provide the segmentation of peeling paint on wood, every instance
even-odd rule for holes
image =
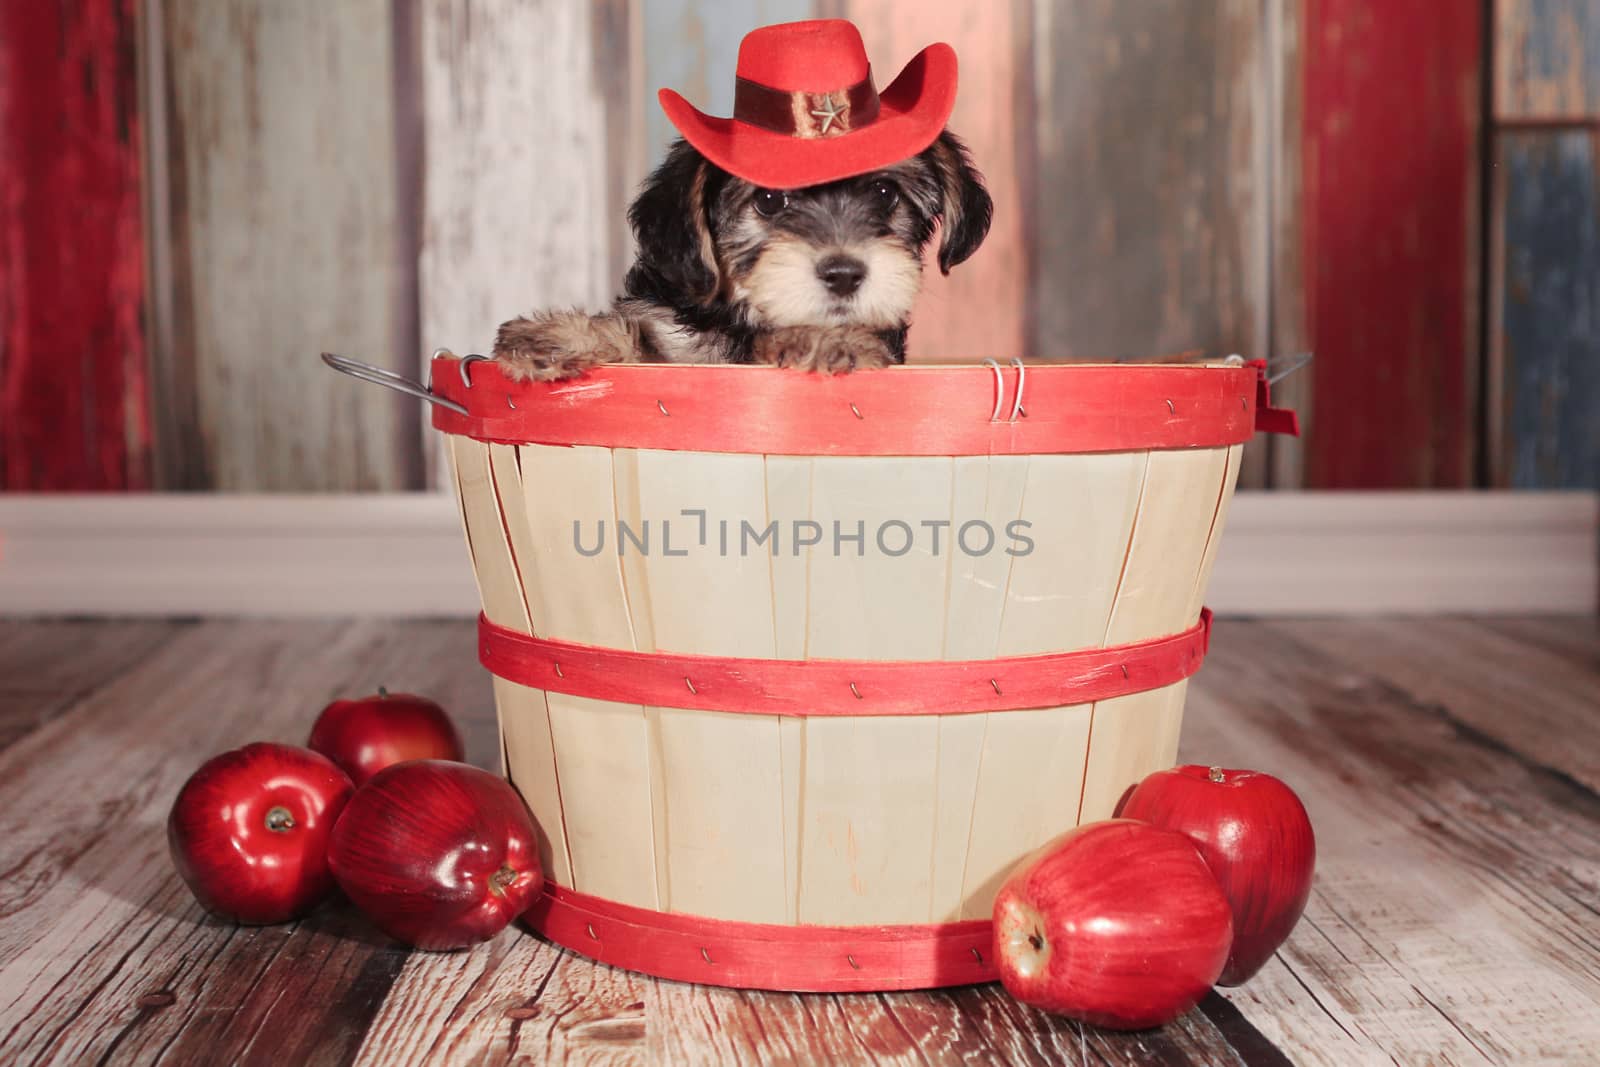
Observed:
[[[1499,119],[1553,119],[1594,116],[1600,112],[1600,6],[1592,0],[1495,0],[1495,112]]]
[[[1034,206],[1037,269],[1032,278],[1038,337],[1053,353],[1078,357],[1137,358],[1200,347],[1218,354],[1259,352],[1265,343],[1260,228],[1265,225],[1265,178],[1255,158],[1257,139],[1270,133],[1257,90],[1261,61],[1258,4],[1252,0],[1224,0],[1215,4],[1163,3],[1158,18],[1144,5],[1088,0],[1068,5],[1040,2],[1035,6],[1038,167]]]
[[[16,491],[141,489],[148,487],[150,435],[143,324],[144,240],[140,198],[141,119],[138,113],[135,53],[137,0],[108,0],[84,4],[0,3],[0,488]]]
[[[460,352],[490,352],[499,323],[536,309],[574,307],[595,311],[609,304],[621,283],[613,252],[626,229],[625,208],[615,197],[634,183],[617,179],[639,165],[628,116],[608,114],[608,95],[597,87],[630,75],[627,15],[568,3],[482,5],[466,0],[421,0],[424,199],[419,278],[422,341],[428,351],[439,345]],[[429,441],[430,458],[437,456],[437,441]]]
[[[1287,359],[1312,349],[1307,327],[1304,258],[1305,224],[1302,195],[1302,127],[1305,0],[1265,0],[1266,121],[1272,123],[1272,132],[1262,139],[1271,184],[1270,231],[1264,267],[1270,293],[1268,308],[1270,348],[1262,354],[1271,359]],[[1302,488],[1305,483],[1305,443],[1315,432],[1315,372],[1307,366],[1272,385],[1274,404],[1296,410],[1303,436],[1271,435],[1257,438],[1245,448],[1247,463],[1240,480],[1241,487]],[[1250,451],[1266,452],[1265,470],[1258,473],[1249,468]]]
[[[180,483],[162,488],[241,490],[394,490],[420,487],[420,430],[413,401],[330,375],[317,359],[322,350],[337,351],[396,369],[415,368],[414,338],[400,336],[398,304],[407,287],[396,190],[390,4],[384,0],[164,0],[165,77],[170,90],[167,137],[172,233],[157,238],[170,240],[174,295],[171,364],[192,407],[162,413],[188,427],[188,439],[203,455],[185,457]]]
[[[1501,230],[1495,245],[1503,251],[1497,294],[1499,402],[1490,415],[1504,424],[1499,455],[1493,456],[1497,483],[1517,488],[1571,489],[1600,487],[1600,210],[1595,133],[1581,130],[1501,133],[1498,138],[1498,217]]]
[[[678,135],[656,102],[657,89],[671,87],[707,114],[726,116],[732,113],[737,56],[741,38],[750,31],[765,25],[802,20],[820,15],[811,0],[734,0],[719,3],[708,0],[637,0],[642,8],[644,39],[643,92],[647,131],[646,156],[650,168],[658,164]]]
[[[1477,441],[1479,160],[1482,63],[1479,18],[1440,18],[1437,5],[1425,0],[1306,0],[1303,153],[1307,318],[1317,358],[1311,369],[1316,390],[1317,432],[1305,445],[1308,488],[1461,488],[1474,484]]]
[[[1049,358],[1058,354],[1048,342],[1031,347],[1026,336],[1026,248],[1024,236],[1029,211],[1019,174],[1019,156],[1031,140],[1028,127],[1019,121],[1019,99],[1031,74],[1030,64],[1017,60],[1027,55],[1029,12],[1025,5],[899,2],[890,4],[865,0],[829,0],[822,13],[852,19],[861,30],[879,88],[883,88],[918,51],[937,40],[950,43],[958,51],[960,92],[949,125],[967,144],[995,202],[994,220],[985,242],[969,260],[943,276],[937,266],[937,234],[925,257],[923,290],[912,313],[907,356],[913,361],[975,361],[985,358]]]

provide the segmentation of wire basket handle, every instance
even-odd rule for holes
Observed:
[[[399,392],[416,397],[464,416],[470,413],[464,405],[433,392],[430,387],[416,380],[378,366],[324,351],[321,355],[323,362],[336,371]]]

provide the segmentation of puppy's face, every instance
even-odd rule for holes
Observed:
[[[922,200],[917,164],[913,163],[825,185],[789,190],[762,189],[736,179],[727,182],[713,211],[713,242],[727,300],[748,307],[753,322],[774,327],[849,323],[874,328],[895,328],[906,321],[921,284],[921,251],[938,204]]]
[[[656,297],[678,306],[724,304],[737,320],[750,328],[854,324],[878,330],[904,327],[921,285],[922,253],[939,222],[943,227],[939,261],[945,273],[974,252],[988,230],[992,204],[961,143],[947,131],[926,151],[883,170],[827,184],[794,189],[763,189],[719,170],[680,140],[629,212],[639,239],[639,269],[649,275]]]

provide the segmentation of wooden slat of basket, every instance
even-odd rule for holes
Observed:
[[[1094,705],[1087,764],[1077,822],[1085,823],[1111,817],[1124,792],[1147,774],[1175,764],[1187,679],[1167,687],[1100,701]]]
[[[646,907],[656,907],[655,838],[652,830],[651,745],[643,708],[551,692],[547,694],[548,728],[567,836],[572,885],[579,890]],[[519,446],[520,500],[511,501],[507,484],[505,506],[522,508],[532,565],[524,570],[532,613],[552,636],[574,635],[569,639],[628,648],[634,647],[634,630],[615,550],[584,557],[573,545],[572,517],[583,519],[585,544],[591,544],[596,522],[605,519],[609,531],[615,523],[612,458],[609,449],[583,447]],[[523,772],[519,762],[512,771],[531,777],[545,772],[538,766]]]
[[[1147,453],[1136,452],[1095,455],[1036,456],[1031,458],[1022,511],[1032,526],[1028,534],[1036,541],[1032,553],[1014,559],[1001,628],[1000,647],[1004,654],[1025,654],[1100,646],[1103,642],[1138,509]],[[1152,630],[1139,636],[1154,636],[1162,631]]]
[[[652,814],[650,740],[642,707],[550,692],[547,697],[574,883],[582,892],[641,907],[661,908],[656,889],[657,876]]]
[[[954,460],[953,523],[981,518],[999,533],[1001,547],[983,555],[967,555],[954,544],[955,530],[947,531],[943,542],[950,559],[951,578],[943,647],[944,660],[974,660],[1000,656],[1002,618],[1005,612],[1007,586],[1016,558],[1004,552],[1006,525],[1023,516],[1024,494],[1033,457],[1021,456],[958,457]]]
[[[786,879],[785,923],[798,923],[798,902],[802,776],[801,770],[805,741],[804,720],[785,717],[779,723],[783,833]],[[773,602],[775,658],[800,660],[805,654],[808,591],[806,557],[781,548],[778,554],[770,560]],[[768,516],[788,520],[811,515],[811,461],[809,457],[765,456]]]
[[[930,921],[951,921],[961,918],[982,755],[989,715],[945,715],[939,722],[937,778],[936,832],[933,844]],[[943,656],[948,660],[992,658],[998,654],[1001,619],[1013,557],[1000,552],[968,557],[952,544],[953,531],[945,538],[950,554],[951,588],[946,612]],[[953,522],[981,516],[999,531],[1019,516],[1030,457],[989,456],[954,459]]]
[[[1228,448],[1227,467],[1218,508],[1214,517],[1192,597],[1189,606],[1189,617],[1197,617],[1205,603],[1205,598],[1220,546],[1227,518],[1236,487],[1241,474],[1244,445],[1235,445]]]
[[[518,591],[526,610],[533,633],[543,636],[547,631],[546,620],[543,616],[543,602],[535,595],[544,585],[539,576],[540,569],[549,565],[536,551],[528,519],[521,470],[515,446],[493,444],[488,447],[489,467],[499,505],[500,517],[519,583]]]
[[[1161,631],[1162,626],[1182,627],[1192,624],[1194,595],[1230,473],[1230,450],[1220,449],[1151,452],[1138,516],[1104,644],[1116,644]],[[1094,708],[1079,820],[1085,822],[1109,817],[1125,790],[1145,775],[1175,762],[1185,687],[1181,684],[1098,702]]]
[[[532,631],[516,568],[506,537],[489,462],[488,445],[466,438],[453,436],[449,439],[456,478],[474,563],[474,569],[485,614],[497,624],[526,633]]]
[[[938,724],[930,719],[836,719],[805,722],[798,920],[816,923],[893,923],[928,913],[931,888],[930,859],[935,831]],[[943,638],[948,560],[918,549],[898,558],[833,550],[833,522],[863,523],[870,540],[881,523],[896,519],[913,523],[950,514],[952,462],[949,458],[814,458],[811,517],[827,531],[828,542],[812,550],[809,562],[808,656],[938,659]]]
[[[989,713],[982,749],[982,766],[977,783],[963,889],[962,919],[988,918],[996,891],[1019,858],[1076,824],[1079,794],[1088,749],[1090,705],[1074,705],[1045,710]]]
[[[540,857],[544,872],[559,884],[572,885],[572,871],[546,693],[497,677],[492,678],[508,777],[527,802],[539,831]]]
[[[651,522],[651,553],[627,552],[623,569],[637,635],[650,634],[654,649],[771,658],[776,654],[769,557],[762,549],[748,556],[720,553],[718,521],[766,523],[765,463],[760,455],[616,450],[617,517],[639,530]],[[774,718],[662,707],[645,710],[652,729],[652,775],[659,897],[669,910],[754,922],[787,922],[787,893],[779,722]],[[706,511],[706,544],[701,545],[699,519],[681,513],[696,509]]]
[[[625,648],[635,647],[628,604],[614,549],[586,557],[574,549],[572,519],[581,519],[583,544],[592,546],[597,522],[605,520],[609,532],[615,521],[611,450],[589,446],[570,447],[526,445],[517,447],[525,516],[535,564],[526,571],[529,605],[541,629],[541,636]]]
[[[1099,642],[1112,606],[1137,511],[1146,464],[1144,453],[1031,457],[1020,512],[1032,523],[1033,553],[1013,559],[1004,593],[1004,612],[995,655],[1025,654],[1050,649],[1092,647]],[[964,867],[960,918],[987,917],[997,888],[1017,859],[1075,824],[1088,749],[1090,705],[1081,704],[1036,711],[987,714]]]
[[[1150,454],[1137,520],[1110,619],[1101,643],[1110,646],[1182,629],[1193,624],[1195,613],[1189,608],[1225,483],[1229,457],[1227,448],[1201,450],[1159,451]]]

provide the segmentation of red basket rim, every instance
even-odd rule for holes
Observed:
[[[996,368],[982,365],[923,365],[829,377],[769,367],[637,364],[600,367],[576,379],[553,383],[511,382],[493,361],[471,362],[464,373],[459,358],[441,355],[431,365],[434,392],[467,407],[468,415],[435,406],[432,425],[444,432],[496,443],[596,446],[748,454],[839,456],[934,456],[1060,454],[1223,447],[1246,442],[1258,427],[1260,364],[1059,364]]]

